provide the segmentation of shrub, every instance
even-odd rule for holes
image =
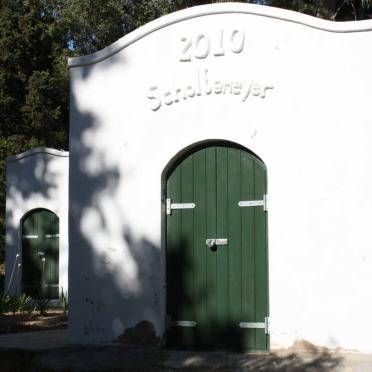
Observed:
[[[46,313],[47,308],[50,301],[49,299],[37,299],[36,302],[37,305],[36,306],[37,309],[40,313],[40,315],[45,315]]]
[[[61,297],[63,309],[64,313],[66,314],[68,310],[68,294],[66,290],[66,294],[63,290],[63,286],[62,288]]]
[[[31,305],[32,298],[29,296],[25,294],[19,295],[10,295],[5,292],[0,292],[0,313],[5,313],[11,311],[14,315],[17,311],[21,312],[28,311],[28,310]]]
[[[4,313],[9,311],[10,296],[6,293],[4,292],[0,292],[0,313]]]

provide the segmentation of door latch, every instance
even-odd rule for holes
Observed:
[[[208,238],[210,239],[206,239],[206,245],[213,251],[215,251],[217,248],[217,246],[224,245],[228,245],[228,239],[212,239]]]

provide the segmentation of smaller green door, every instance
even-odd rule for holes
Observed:
[[[47,210],[39,209],[29,213],[23,220],[22,225],[22,281],[23,293],[27,294],[36,299],[57,299],[59,296],[59,219],[55,214]]]

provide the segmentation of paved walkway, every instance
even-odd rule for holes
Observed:
[[[84,346],[67,346],[67,330],[55,330],[14,334],[0,335],[0,371],[4,372],[21,370],[31,372],[42,371],[95,371],[99,372],[108,371],[183,371],[187,370],[202,371],[255,371],[306,372],[372,372],[372,354],[350,353],[338,353],[325,350],[312,349],[302,350],[292,349],[278,350],[268,354],[254,354],[223,352],[194,352],[163,350],[155,347],[137,347],[118,344],[111,344],[100,347]]]
[[[67,345],[67,329],[62,329],[60,330],[49,330],[45,331],[29,332],[10,334],[4,334],[0,335],[0,349],[11,349],[34,350],[45,350],[63,347]]]

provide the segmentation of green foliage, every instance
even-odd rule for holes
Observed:
[[[66,294],[63,289],[62,287],[61,295],[61,299],[63,308],[63,312],[66,314],[68,310],[68,294],[66,290]]]
[[[8,309],[14,314],[17,312],[22,312],[27,311],[29,307],[31,307],[32,298],[31,297],[26,295],[27,294],[23,294],[21,295],[17,295],[9,296]]]
[[[52,131],[67,132],[67,107],[63,107],[61,103],[67,103],[65,87],[67,87],[67,69],[63,72],[58,68],[59,56],[64,54],[66,49],[64,31],[59,25],[59,18],[54,15],[58,9],[57,1],[22,1],[4,0],[0,13],[0,22],[2,26],[0,30],[0,64],[2,68],[0,72],[0,120],[1,124],[0,135],[6,137],[13,135],[33,135],[38,127],[42,126],[50,135]],[[66,146],[67,135],[64,135],[64,143],[53,143],[56,147]],[[53,83],[58,82],[51,88],[46,88],[46,82]],[[49,138],[45,134],[41,135],[39,130],[35,134],[40,137]],[[48,94],[48,89],[53,91],[52,99]]]
[[[68,50],[66,32],[61,26],[61,22],[58,16],[63,2],[59,1],[33,0],[24,1],[8,0],[2,0],[0,11],[0,149],[0,262],[4,261],[5,185],[5,157],[25,151],[33,147],[45,146],[68,149],[68,74],[66,62],[66,57],[73,54]]]
[[[49,299],[37,299],[36,302],[36,309],[39,311],[40,315],[45,315],[50,301]]]
[[[20,295],[9,295],[5,292],[0,292],[0,313],[12,312],[14,314],[17,312],[25,312],[25,311],[29,312],[29,309],[32,309],[32,299],[31,297],[24,294]]]
[[[29,296],[25,294],[23,294],[19,296],[18,303],[18,311],[25,312],[23,311],[28,311],[33,308],[32,303],[32,298]]]
[[[29,306],[27,306],[26,311],[28,315],[30,315],[36,311],[36,307],[33,302],[30,302]]]
[[[68,150],[68,119],[69,85],[67,63],[68,57],[92,53],[109,45],[125,34],[148,22],[168,13],[192,6],[224,1],[226,0],[140,0],[1,0],[0,7],[0,189],[0,262],[4,261],[5,171],[5,157],[19,153],[34,147],[43,146]],[[316,1],[304,0],[253,0],[248,2],[269,5],[293,10],[327,19],[342,20],[370,18],[372,13],[372,0],[320,0]]]
[[[14,315],[17,312],[19,303],[18,300],[19,299],[15,296],[9,296],[8,308]]]
[[[268,5],[291,10],[321,18],[331,20],[343,21],[352,20],[358,20],[370,18],[372,15],[372,0],[320,0],[316,1],[306,0],[269,0]]]
[[[10,296],[4,292],[0,292],[0,313],[5,313],[9,311],[9,304],[11,300]]]
[[[124,31],[123,29],[124,15],[123,1],[117,0],[108,0],[104,2],[100,0],[79,1],[71,0],[67,0],[61,12],[61,23],[66,33],[68,41],[68,46],[73,49],[75,55],[89,54],[105,47],[123,35]]]

